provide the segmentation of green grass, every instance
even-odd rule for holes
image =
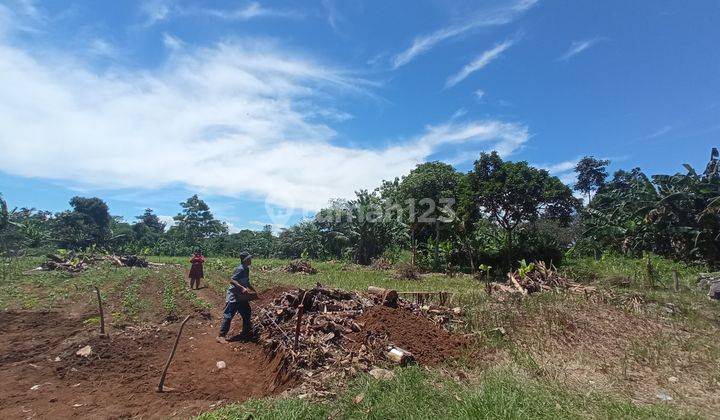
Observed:
[[[571,277],[581,281],[597,281],[604,285],[611,279],[621,277],[629,278],[632,282],[631,287],[638,288],[647,288],[647,270],[646,259],[640,259],[630,258],[610,253],[602,255],[601,259],[597,261],[592,257],[570,258],[564,261],[563,268]],[[694,289],[698,273],[709,271],[706,266],[698,264],[690,264],[672,261],[652,254],[648,254],[654,273],[656,288],[673,289],[673,279],[672,274],[674,270],[678,272],[682,289]]]
[[[354,419],[436,419],[440,418],[537,419],[572,419],[580,417],[601,418],[678,418],[677,414],[669,407],[660,405],[640,406],[628,401],[597,394],[572,394],[555,383],[535,380],[514,369],[507,368],[494,370],[488,373],[476,384],[461,383],[418,367],[395,369],[395,376],[391,381],[376,380],[367,375],[363,375],[352,382],[348,388],[335,399],[319,403],[296,398],[253,400],[240,405],[231,405],[200,416],[202,420],[227,419],[324,419],[331,418]],[[356,403],[358,395],[363,395],[362,401]]]
[[[290,260],[270,259],[254,259],[251,274],[252,281],[258,286],[263,288],[278,284],[288,284],[300,287],[312,287],[318,282],[326,286],[354,290],[367,290],[368,286],[390,287],[400,291],[439,291],[466,292],[474,290],[480,290],[482,285],[476,280],[468,276],[459,276],[451,277],[441,274],[432,274],[424,276],[419,280],[402,280],[395,277],[393,271],[373,270],[367,267],[336,261],[312,261],[312,266],[318,270],[317,274],[311,275],[286,273],[282,269],[288,264]],[[208,258],[206,265],[206,278],[217,279],[225,283],[239,261],[234,258],[219,257],[221,258]],[[177,264],[188,267],[187,257],[151,257],[151,261],[169,264]]]
[[[175,315],[176,305],[177,307],[176,296],[175,298],[177,292],[175,279],[168,276],[164,276],[162,280],[163,280],[163,288],[162,297],[163,307],[167,316],[170,317]]]
[[[696,275],[706,268],[650,257],[658,280],[653,288],[643,278],[646,272],[645,261],[606,254],[600,262],[590,258],[568,259],[563,269],[576,280],[599,287],[600,304],[579,293],[543,293],[524,298],[518,295],[506,295],[502,301],[486,294],[482,283],[466,275],[451,277],[432,273],[416,281],[396,279],[393,271],[380,271],[343,262],[311,262],[319,273],[311,275],[285,273],[286,260],[254,259],[251,281],[261,290],[278,284],[310,288],[320,281],[324,286],[363,291],[370,285],[405,291],[447,291],[456,293],[451,304],[464,307],[467,323],[460,331],[472,334],[473,343],[469,351],[458,360],[431,371],[418,368],[398,369],[394,381],[376,381],[365,374],[336,390],[339,397],[320,403],[294,398],[256,400],[205,414],[204,418],[243,418],[249,414],[261,418],[551,418],[664,418],[686,413],[707,413],[709,409],[680,395],[697,395],[697,389],[684,389],[673,402],[648,406],[633,404],[628,398],[653,401],[655,395],[640,386],[637,373],[647,369],[652,371],[652,380],[667,380],[667,376],[691,377],[703,384],[704,402],[717,397],[720,372],[715,362],[720,359],[717,318],[718,302],[712,302],[694,288]],[[51,309],[69,303],[86,302],[91,312],[96,306],[94,286],[100,287],[111,322],[115,327],[141,322],[161,322],[168,316],[186,315],[195,310],[209,310],[214,306],[187,288],[188,257],[150,257],[152,261],[168,264],[158,268],[118,268],[105,263],[74,276],[54,272],[22,273],[40,264],[40,258],[15,259],[0,266],[0,309]],[[645,325],[663,325],[663,330],[644,335],[650,339],[625,338],[612,342],[620,347],[618,360],[597,360],[593,357],[601,344],[564,335],[582,317],[602,309],[606,315],[619,312],[614,304]],[[209,258],[205,268],[206,296],[216,303],[222,301],[231,272],[238,262],[236,258]],[[602,394],[592,386],[564,380],[574,372],[547,363],[560,350],[566,359],[578,363],[588,357],[585,371],[600,375],[612,385],[603,387]],[[625,298],[638,295],[644,302],[639,313],[626,307]],[[465,371],[473,379],[457,383],[447,377],[447,372]],[[672,270],[679,271],[683,284],[679,293],[671,288]],[[614,287],[610,279],[623,276],[634,280],[628,288]],[[551,337],[559,337],[576,347],[565,348]],[[351,402],[360,392],[366,396],[359,405]],[[94,328],[97,320],[91,315],[85,325]],[[497,326],[506,329],[505,335],[493,331]],[[689,366],[681,360],[693,360]]]
[[[142,278],[138,277],[130,283],[130,284],[126,289],[123,295],[122,302],[122,306],[123,314],[130,320],[135,320],[139,314],[143,306],[139,293],[140,288],[142,284]]]

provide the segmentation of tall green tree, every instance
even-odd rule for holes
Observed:
[[[180,204],[183,210],[172,218],[176,221],[176,225],[171,228],[174,234],[179,236],[183,240],[185,245],[191,247],[200,246],[205,239],[227,234],[228,230],[227,224],[215,219],[207,204],[196,195],[194,195]]]
[[[574,189],[586,195],[589,203],[591,198],[591,194],[603,186],[608,175],[606,169],[610,162],[609,160],[605,160],[597,159],[592,156],[585,156],[576,163],[575,171],[577,174],[577,181],[574,186]]]
[[[158,216],[154,213],[152,209],[147,208],[141,215],[135,217],[137,221],[136,223],[132,225],[132,233],[134,240],[138,247],[142,249],[151,248],[160,240],[165,231],[166,224],[160,220]]]
[[[73,249],[85,248],[91,245],[103,246],[110,237],[111,218],[107,204],[101,199],[96,197],[88,198],[75,196],[69,201],[72,210],[59,213],[55,220],[55,236],[60,246]]]
[[[462,189],[463,175],[457,172],[451,165],[437,161],[420,164],[399,182],[394,197],[397,203],[410,210],[405,213],[406,223],[409,228],[414,261],[418,242],[426,242],[430,236],[434,234],[434,259],[436,267],[439,261],[439,245],[444,236],[449,236],[451,225],[455,217],[455,206],[459,199]]]
[[[507,243],[507,253],[506,264],[510,266],[514,251],[513,235],[517,227],[524,223],[533,223],[541,216],[554,220],[569,223],[573,214],[580,206],[579,200],[573,197],[571,189],[562,184],[557,177],[550,176],[547,171],[529,166],[527,162],[519,162],[503,161],[496,152],[482,153],[479,159],[475,161],[473,170],[469,174],[469,182],[474,202],[480,212],[488,217],[504,230]]]
[[[305,254],[310,258],[324,258],[326,255],[325,250],[323,245],[324,241],[323,233],[314,221],[306,220],[288,228],[282,230],[279,235],[277,241],[279,256],[286,258],[298,258]]]
[[[152,231],[156,233],[164,233],[166,226],[166,224],[160,220],[158,216],[154,213],[152,209],[146,208],[142,214],[135,217],[138,221],[136,225],[141,224],[145,226]]]

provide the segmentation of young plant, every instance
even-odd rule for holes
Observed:
[[[520,266],[518,269],[518,273],[520,277],[520,278],[524,278],[531,272],[535,269],[535,264],[533,263],[527,263],[524,259],[520,261],[519,262]]]

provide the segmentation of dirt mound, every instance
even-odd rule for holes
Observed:
[[[0,312],[0,367],[16,362],[34,358],[61,344],[67,337],[75,335],[82,330],[82,326],[69,322],[67,317],[57,312]]]
[[[313,392],[320,392],[335,378],[345,378],[361,371],[368,371],[377,366],[391,364],[386,355],[388,349],[397,346],[414,353],[417,362],[430,364],[437,363],[457,355],[465,342],[463,338],[450,333],[456,323],[462,323],[452,309],[440,307],[428,308],[400,299],[391,302],[385,294],[365,294],[337,289],[326,289],[319,285],[312,289],[284,293],[270,304],[256,311],[261,343],[273,354],[281,358],[284,369],[306,379],[304,383]],[[399,307],[395,309],[383,307],[383,303]],[[297,314],[302,314],[299,323]]]
[[[419,364],[436,364],[458,355],[463,347],[467,345],[467,340],[461,336],[450,333],[436,323],[405,308],[392,308],[385,306],[373,306],[365,311],[360,317],[356,318],[356,322],[363,326],[359,332],[353,334],[349,337],[359,343],[366,343],[380,337],[412,353]]]

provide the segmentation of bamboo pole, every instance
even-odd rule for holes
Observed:
[[[173,359],[184,327],[188,320],[190,319],[191,315],[187,315],[181,324],[179,329],[171,352],[168,358],[164,368],[156,392],[164,392],[164,385],[166,374],[171,363]]]

